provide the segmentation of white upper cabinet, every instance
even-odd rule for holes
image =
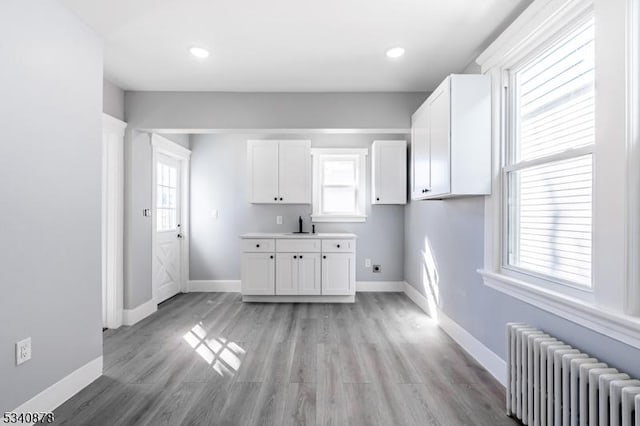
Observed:
[[[270,140],[251,140],[247,142],[249,181],[249,202],[255,203],[304,204],[311,204],[311,165],[310,140],[288,140],[284,141]]]
[[[451,75],[444,80],[412,117],[411,180],[411,189],[412,199],[445,198],[470,195],[489,195],[491,186],[491,97],[490,77],[483,75]]]
[[[311,162],[310,141],[280,141],[279,146],[279,194],[280,202],[284,203],[307,204],[311,203]]]
[[[406,204],[407,199],[406,194],[407,168],[406,141],[402,140],[395,141],[374,141],[372,145],[372,189],[371,200],[372,204]]]
[[[271,203],[278,202],[279,194],[278,180],[279,148],[279,141],[248,141],[248,153],[250,202],[255,203]]]

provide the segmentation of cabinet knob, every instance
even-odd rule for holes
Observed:
[[[260,246],[260,244],[256,244],[256,247],[259,248]]]
[[[274,197],[274,200],[276,201],[279,199],[276,197]]]
[[[278,199],[281,201],[284,199],[281,197]]]
[[[298,257],[295,255],[292,257],[295,259]]]
[[[341,247],[340,244],[337,244],[336,247],[339,248]]]
[[[380,198],[378,197],[375,198],[377,199],[375,200],[380,201]]]
[[[303,257],[302,255],[299,256],[301,260]]]
[[[272,255],[270,255],[270,259],[273,259],[275,257]]]
[[[323,259],[326,259],[326,255],[323,255]]]

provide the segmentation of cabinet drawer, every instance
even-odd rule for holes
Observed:
[[[355,249],[355,240],[327,239],[329,240],[322,240],[322,252],[324,253],[337,252],[335,253],[346,252],[353,252]]]
[[[316,239],[278,239],[276,242],[276,251],[279,252],[297,253],[302,252],[321,252],[321,247],[320,240]]]
[[[272,239],[242,239],[242,252],[275,252],[275,241]]]

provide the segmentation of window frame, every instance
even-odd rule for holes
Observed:
[[[595,143],[587,146],[570,149],[528,160],[516,161],[516,146],[519,135],[517,100],[518,94],[517,89],[516,74],[534,61],[561,40],[594,16],[592,7],[572,18],[570,23],[549,37],[537,44],[535,48],[529,50],[510,66],[503,68],[502,73],[505,100],[503,105],[504,135],[501,143],[503,154],[500,170],[500,178],[501,208],[500,217],[502,238],[500,244],[500,271],[504,274],[520,280],[528,281],[537,286],[569,295],[578,299],[589,300],[593,298],[594,276],[593,278],[594,193],[592,189],[592,212],[591,235],[592,239],[591,262],[591,275],[589,285],[584,285],[510,264],[509,259],[509,249],[512,236],[509,231],[510,215],[509,203],[510,189],[509,178],[511,173],[555,162],[591,155],[592,161],[592,187],[595,188],[594,176],[595,150]]]
[[[367,217],[366,208],[367,178],[366,160],[368,153],[368,149],[348,148],[314,148],[311,150],[312,160],[313,179],[312,186],[312,212],[311,216],[312,222],[365,222]],[[322,163],[330,159],[347,159],[355,161],[356,171],[356,207],[357,211],[353,214],[334,214],[324,213],[322,208],[323,204],[322,196],[324,187],[323,182]]]
[[[627,115],[626,119],[627,127],[626,131],[628,160],[627,167],[627,195],[628,199],[627,226],[629,236],[628,243],[628,274],[626,312],[631,315],[640,316],[640,74],[640,0],[627,0],[627,21],[626,29],[627,37],[626,60],[627,66],[626,73]]]
[[[629,185],[629,161],[640,166],[640,143],[633,144],[629,137],[629,97],[625,88],[629,87],[629,76],[638,69],[630,67],[628,49],[611,49],[612,44],[627,46],[640,41],[631,37],[629,12],[635,8],[635,20],[639,16],[638,7],[639,0],[626,0],[627,8],[594,7],[594,0],[548,0],[533,2],[476,60],[483,74],[490,75],[492,82],[492,164],[492,195],[485,197],[485,211],[484,266],[478,270],[486,287],[541,310],[640,349],[640,311],[634,312],[629,309],[629,293],[640,293],[640,279],[633,282],[630,270],[636,269],[640,278],[640,232],[636,232],[635,238],[629,236],[629,217],[640,212],[640,171],[635,185]],[[608,86],[606,92],[596,90],[596,107],[599,113],[596,119],[596,140],[594,168],[593,217],[593,291],[589,297],[579,298],[565,291],[557,291],[537,284],[534,279],[514,277],[502,268],[502,204],[503,200],[501,167],[505,158],[504,139],[508,132],[504,113],[509,101],[507,95],[507,70],[546,41],[586,13],[595,11],[596,27],[596,84]],[[631,250],[633,239],[638,241],[636,254]],[[636,200],[637,210],[631,209],[632,200]],[[599,143],[605,137],[607,143]],[[640,219],[634,216],[639,226]]]

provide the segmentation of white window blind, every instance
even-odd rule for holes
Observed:
[[[506,262],[508,267],[563,283],[585,286],[591,286],[593,146],[595,142],[594,21],[592,15],[541,52],[511,72],[512,114],[512,137],[509,146],[509,161],[505,168],[505,181],[507,185],[507,255]]]

